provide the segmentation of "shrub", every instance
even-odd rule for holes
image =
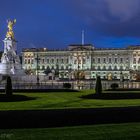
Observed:
[[[51,70],[48,66],[47,69],[44,70],[44,72],[47,76],[50,72],[51,74]]]
[[[71,88],[71,84],[69,83],[63,83],[63,87],[67,89],[70,89]]]
[[[114,90],[115,90],[120,86],[116,83],[112,83],[114,84],[111,84],[111,88]]]
[[[101,94],[102,92],[102,87],[101,80],[100,76],[97,76],[96,82],[95,93],[97,94]]]
[[[11,94],[12,96],[12,84],[11,77],[9,76],[7,76],[6,80],[5,91],[6,95],[10,96]]]

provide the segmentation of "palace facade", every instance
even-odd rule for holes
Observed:
[[[85,44],[83,45],[76,44],[72,45],[69,45],[67,49],[65,50],[49,50],[46,48],[34,48],[26,49],[28,48],[23,49],[22,54],[22,66],[28,74],[47,75],[51,77],[53,74],[53,78],[66,79],[96,79],[96,75],[100,75],[102,79],[106,79],[110,80],[115,79],[135,79],[135,76],[136,72],[140,70],[140,46],[130,46],[126,48],[120,49],[100,49],[96,48],[90,44]]]

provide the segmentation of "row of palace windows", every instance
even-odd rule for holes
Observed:
[[[109,59],[105,58],[98,58],[96,59],[94,58],[92,59],[93,63],[108,63],[106,62],[111,63],[124,63],[125,60],[125,62],[130,60],[128,59],[130,58],[107,58]]]
[[[108,63],[106,62],[111,63],[120,63],[118,62],[123,63],[124,63],[124,58],[123,58],[117,59],[119,58],[114,58],[114,61],[112,58],[108,58],[108,60],[107,62],[107,58],[104,58],[100,59],[102,58],[97,58],[96,60],[94,57],[92,62],[95,63]],[[58,63],[68,63],[69,62],[68,59],[46,59],[46,62],[51,64]],[[25,59],[24,62],[24,64],[33,64],[34,63],[34,59]],[[74,64],[78,64],[77,63],[81,64],[81,63],[85,64],[86,62],[86,60],[85,59],[81,60],[82,59],[78,60],[74,60]],[[135,58],[133,58],[133,64],[139,63],[140,65],[140,57],[138,60]],[[38,63],[45,63],[45,59],[43,58],[44,59],[40,59],[39,58]],[[128,57],[125,62],[128,62],[129,61]]]
[[[54,66],[48,66],[45,68],[45,66],[39,67],[39,69],[54,69],[64,70],[64,69],[68,70],[69,68],[69,66],[62,66],[64,65],[60,66],[57,65],[56,67]]]
[[[69,66],[63,66],[63,65],[59,67],[59,66],[54,67],[56,66],[49,66],[45,67],[45,65],[41,65],[43,66],[38,66],[38,70],[52,69],[53,69],[66,70],[64,69],[68,70],[69,68]],[[33,67],[30,66],[26,67],[26,69],[33,69],[31,68]]]
[[[109,66],[108,68],[105,66],[102,67],[98,66],[96,67],[92,67],[92,69],[97,70],[122,70],[126,69],[125,70],[129,68],[121,66],[120,67],[114,66],[115,67]],[[42,70],[49,69],[55,69],[64,70],[64,69],[68,70],[69,68],[68,64],[67,66],[62,66],[64,65],[60,66],[56,65],[58,66],[49,66],[45,67],[45,65],[41,65],[43,66],[38,66],[38,69]]]
[[[68,63],[68,59],[56,59],[56,62],[55,59],[46,59],[46,62],[49,63],[53,64],[56,63]],[[34,59],[25,59],[24,62],[24,64],[32,64],[37,61],[36,59],[34,62]],[[38,64],[39,63],[45,63],[45,59],[38,59]]]
[[[105,67],[107,66],[100,67],[102,66],[96,66],[98,67],[93,66],[92,69],[99,70],[121,70],[128,69],[128,67],[122,67],[124,66],[116,67],[118,66],[111,67],[113,66]]]
[[[87,61],[83,58],[84,59],[74,60],[74,64],[83,64],[81,63],[85,64],[86,62]]]
[[[24,62],[24,64],[33,64],[34,60],[32,59],[25,59]]]
[[[140,70],[140,66],[137,66],[135,65],[133,66],[134,70]]]
[[[49,63],[53,63],[51,64],[58,63],[68,63],[68,59],[47,59],[46,62]]]
[[[127,58],[128,59],[120,58],[113,58],[115,59],[111,58],[106,59],[108,58],[96,58],[98,59],[93,58],[92,61],[94,63],[108,63],[106,62],[113,63],[119,63],[117,62],[123,63],[125,60],[125,62],[130,60]],[[44,62],[55,64],[53,63],[68,63],[69,62],[68,58],[66,59],[46,59],[46,62],[45,59],[46,58],[39,58],[38,61],[40,63],[46,63]],[[82,61],[82,63],[86,63],[86,61],[83,57],[83,60],[79,59],[80,60],[75,60],[74,63],[75,64],[79,63],[79,65]],[[29,64],[33,63],[33,60],[35,59],[25,59],[24,62],[25,64]],[[136,62],[136,58],[134,58],[133,62]],[[140,57],[138,61],[139,63],[140,61]]]
[[[140,64],[140,58],[136,59],[137,58],[133,58],[133,64],[137,64],[136,63]]]
[[[133,56],[140,56],[140,53],[136,52],[138,53],[134,53]]]

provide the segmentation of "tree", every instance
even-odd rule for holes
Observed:
[[[59,67],[57,63],[55,71],[55,76],[58,77],[59,77]]]
[[[25,74],[30,75],[34,73],[34,71],[30,69],[26,69],[28,70],[25,70]]]
[[[139,72],[138,70],[134,72],[134,80],[140,81],[140,70]]]
[[[112,85],[111,83],[111,87],[113,90],[117,90],[115,89],[118,88],[120,86],[116,83],[113,83]]]
[[[43,72],[47,75],[52,72],[51,71],[50,67],[46,67],[48,68]]]
[[[12,84],[11,77],[9,76],[7,76],[6,80],[5,91],[6,95],[11,96],[12,94]]]
[[[140,71],[138,70],[130,70],[131,80],[133,80],[140,81]]]
[[[69,83],[63,83],[63,87],[67,89],[70,89],[71,88],[71,84]]]
[[[97,94],[101,94],[102,92],[102,87],[101,80],[100,76],[97,76],[95,89],[95,93]]]

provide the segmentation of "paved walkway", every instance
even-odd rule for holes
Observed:
[[[85,125],[94,124],[113,123],[132,122],[140,122],[140,107],[128,107],[124,108],[109,108],[89,109],[72,109],[52,110],[39,110],[19,111],[0,111],[0,128],[30,128],[57,127],[68,126]]]

